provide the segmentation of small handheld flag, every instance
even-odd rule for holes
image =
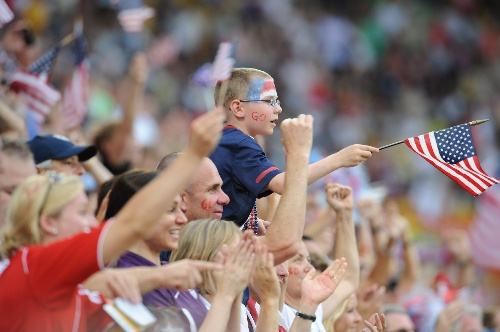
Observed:
[[[467,123],[409,138],[403,141],[408,147],[435,167],[444,174],[454,181],[473,196],[477,196],[493,185],[499,183],[499,180],[486,174],[481,166],[472,141],[471,124],[478,124],[477,123]]]
[[[220,81],[223,81],[219,94],[216,101],[216,105],[220,105],[223,101],[227,88],[227,80],[231,77],[231,72],[235,62],[234,56],[235,50],[235,45],[229,42],[222,42],[219,46],[216,56],[213,63],[212,70],[212,80],[216,83]]]

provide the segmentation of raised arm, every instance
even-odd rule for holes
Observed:
[[[373,153],[378,152],[377,148],[371,146],[358,144],[354,144],[347,147],[316,162],[308,166],[308,173],[307,182],[310,184],[325,176],[339,168],[344,167],[353,167],[365,161],[372,156]],[[280,173],[273,178],[267,187],[274,192],[279,194],[283,193],[285,186],[285,173]]]
[[[334,312],[338,305],[351,294],[357,290],[359,286],[360,273],[359,256],[356,240],[354,225],[352,218],[353,200],[351,188],[339,184],[329,183],[325,189],[329,206],[335,211],[336,217],[336,229],[334,253],[335,258],[344,257],[346,258],[348,265],[344,279],[340,284],[336,292],[335,296],[329,297],[324,303],[324,317],[328,317]]]
[[[146,55],[142,53],[137,53],[132,61],[129,72],[129,76],[131,81],[131,86],[127,101],[123,108],[124,110],[123,118],[120,127],[120,128],[125,140],[132,132],[134,119],[138,109],[141,107],[143,100],[144,87],[148,73],[148,67]]]
[[[157,221],[174,199],[176,194],[182,191],[189,182],[203,159],[214,149],[220,137],[223,125],[224,113],[222,108],[218,108],[195,119],[191,125],[190,140],[187,147],[178,159],[174,161],[172,165],[161,173],[158,177],[137,193],[122,209],[108,227],[107,234],[104,235],[103,252],[104,263],[110,262],[117,257],[137,241],[150,235]]]
[[[266,235],[258,240],[264,242],[269,250],[274,256],[274,264],[277,265],[286,260],[294,256],[297,252],[299,243],[302,237],[305,221],[307,186],[307,165],[312,144],[312,130],[313,118],[309,115],[301,115],[297,118],[284,120],[281,125],[282,135],[282,139],[286,154],[286,171],[288,175],[285,182],[285,188],[274,217]]]

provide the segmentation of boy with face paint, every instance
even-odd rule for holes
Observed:
[[[253,138],[257,135],[272,135],[278,123],[278,118],[282,111],[273,78],[265,72],[252,68],[234,68],[227,83],[227,89],[224,97],[220,97],[222,83],[218,82],[215,91],[215,100],[221,99],[227,115],[227,119],[223,134],[218,146],[210,157],[217,167],[223,182],[223,190],[230,198],[230,203],[224,207],[222,219],[231,220],[242,226],[250,219],[256,219],[255,203],[257,198],[265,197],[273,192],[283,194],[285,173],[269,161],[261,147]],[[378,152],[377,148],[365,145],[354,144],[315,163],[309,165],[308,184],[313,182],[341,167],[350,167],[355,166],[369,158],[374,152]]]

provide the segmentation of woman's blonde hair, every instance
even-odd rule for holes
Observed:
[[[221,246],[225,244],[230,244],[241,236],[241,231],[233,222],[222,220],[206,219],[189,222],[181,232],[178,248],[172,252],[170,262],[188,259],[207,261],[214,261],[215,258]],[[211,295],[215,294],[216,290],[212,275],[208,272],[202,272],[203,281],[199,288],[201,294],[206,294]]]
[[[42,243],[42,233],[40,227],[39,220],[41,215],[52,216],[56,217],[67,204],[77,196],[84,189],[83,184],[77,176],[49,172],[43,175],[35,175],[28,178],[17,187],[12,196],[7,209],[5,224],[0,231],[0,256],[4,258],[8,258],[12,256],[18,248],[29,245]]]
[[[347,305],[352,295],[352,294],[349,296],[342,302],[340,304],[333,313],[329,317],[325,317],[324,321],[323,319],[323,324],[325,328],[326,332],[335,332],[334,326],[336,322],[344,313],[346,311]]]

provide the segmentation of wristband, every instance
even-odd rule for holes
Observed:
[[[308,315],[297,311],[295,314],[297,317],[314,322],[316,321],[316,316],[314,315]]]

